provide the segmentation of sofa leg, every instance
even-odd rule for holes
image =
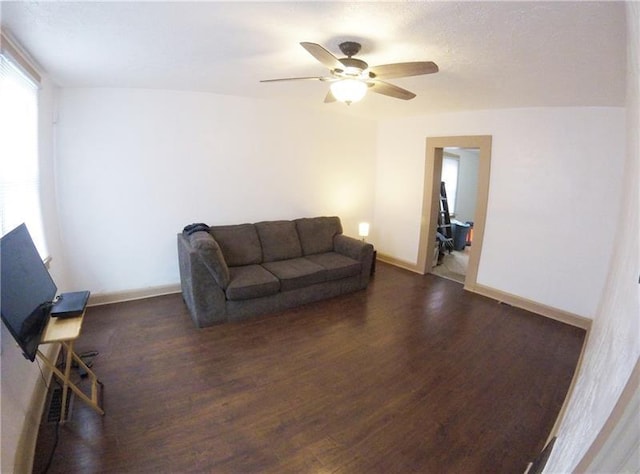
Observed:
[[[377,250],[374,249],[373,254],[372,264],[371,265],[370,276],[372,276],[375,274],[376,266]]]

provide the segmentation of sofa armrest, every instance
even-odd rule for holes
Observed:
[[[183,298],[189,311],[191,317],[197,327],[205,327],[226,320],[226,300],[224,291],[213,276],[212,265],[207,266],[200,250],[195,249],[190,240],[190,236],[181,233],[177,235],[178,256],[181,286]]]
[[[334,235],[334,250],[339,253],[347,256],[361,262],[369,256],[372,257],[373,253],[373,246],[370,244],[354,238],[346,236],[343,234]]]
[[[360,279],[362,289],[367,287],[371,274],[371,270],[373,263],[374,247],[370,244],[360,240],[340,234],[334,236],[334,251],[354,259],[361,263],[361,270]]]
[[[218,244],[215,240],[212,235],[205,231],[199,231],[190,235],[188,238],[191,245],[197,252],[201,258],[204,264],[214,278],[216,282],[223,290],[227,288],[230,280],[230,273],[226,261]]]

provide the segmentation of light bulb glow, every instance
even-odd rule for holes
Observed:
[[[369,223],[365,222],[360,222],[362,223],[359,223],[358,231],[358,235],[363,238],[367,237],[369,234]]]
[[[353,79],[344,79],[332,83],[330,87],[333,95],[337,100],[348,104],[359,101],[365,96],[367,89],[366,83]]]

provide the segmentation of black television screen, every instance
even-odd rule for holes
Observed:
[[[30,360],[34,360],[41,337],[42,332],[48,320],[51,304],[57,291],[56,286],[38,252],[25,224],[22,224],[15,229],[6,234],[0,241],[0,311],[2,320],[22,350],[25,357]]]

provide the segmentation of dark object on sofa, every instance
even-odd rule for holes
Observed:
[[[189,235],[183,232],[177,236],[182,295],[194,322],[199,327],[264,314],[366,288],[370,277],[373,258],[373,245],[344,235],[339,217],[317,217],[292,220],[266,221],[258,223],[210,227],[208,231],[196,231]]]
[[[207,224],[201,223],[196,223],[185,226],[183,230],[183,234],[188,235],[190,235],[196,232],[201,231],[209,231],[209,227]]]

